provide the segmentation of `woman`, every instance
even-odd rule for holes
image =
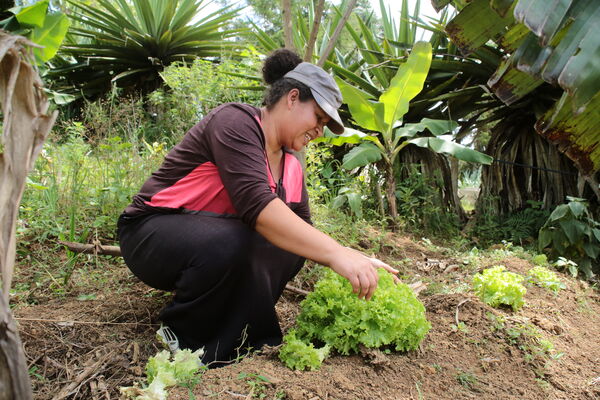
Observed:
[[[160,318],[170,329],[159,332],[170,340],[177,336],[179,348],[205,349],[203,362],[212,365],[234,359],[245,349],[279,344],[282,337],[274,307],[287,282],[295,276],[307,258],[327,266],[349,280],[357,296],[369,300],[376,288],[378,279],[376,268],[382,267],[393,273],[398,272],[384,263],[341,245],[327,235],[312,227],[301,165],[287,149],[299,151],[312,140],[322,135],[324,126],[339,134],[344,130],[337,108],[341,105],[341,94],[332,77],[319,67],[302,61],[295,53],[279,49],[264,61],[263,78],[269,86],[262,109],[243,104],[231,103],[217,107],[187,133],[181,142],[170,151],[159,170],[152,174],[119,219],[119,238],[124,259],[134,274],[153,288],[174,291],[174,300],[160,313]]]

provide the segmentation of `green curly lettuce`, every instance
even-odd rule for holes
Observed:
[[[141,388],[136,385],[129,387],[121,387],[120,392],[125,398],[129,398],[137,400],[166,400],[168,396],[167,388],[176,385],[184,385],[193,382],[202,366],[200,361],[204,351],[201,349],[194,352],[186,349],[176,351],[171,361],[171,355],[168,351],[164,350],[149,358],[146,367],[147,382],[148,386]]]
[[[330,346],[326,345],[320,348],[315,348],[313,344],[304,342],[296,337],[296,331],[292,329],[288,332],[284,338],[284,344],[279,353],[279,357],[285,364],[289,368],[295,370],[318,370],[320,367],[323,361],[329,354]]]
[[[301,304],[301,312],[297,319],[297,326],[293,338],[302,342],[309,346],[314,342],[324,343],[340,353],[345,355],[358,351],[360,344],[373,349],[389,345],[399,352],[416,349],[431,327],[425,316],[425,308],[408,286],[402,283],[395,284],[392,274],[380,268],[378,272],[380,277],[378,287],[370,301],[366,301],[358,298],[347,280],[327,269],[323,278],[316,284],[314,289]]]
[[[473,289],[483,302],[493,307],[497,307],[501,305],[507,305],[512,307],[514,311],[518,310],[524,303],[523,297],[526,292],[526,288],[520,283],[525,279],[521,275],[507,271],[504,266],[497,266],[487,269],[480,273],[475,274],[473,278]]]
[[[547,288],[551,290],[555,293],[559,292],[562,289],[566,288],[565,284],[560,280],[556,273],[543,266],[537,266],[529,270],[528,275],[528,282],[533,283],[541,287]]]

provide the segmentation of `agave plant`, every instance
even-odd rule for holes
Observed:
[[[240,11],[227,6],[202,18],[196,19],[208,2],[201,0],[97,0],[97,8],[80,1],[66,0],[74,8],[70,17],[80,25],[71,30],[71,35],[78,41],[63,47],[62,54],[73,58],[69,61],[55,67],[50,76],[59,81],[62,87],[76,93],[88,96],[106,91],[113,83],[121,87],[132,87],[147,92],[156,88],[161,82],[159,73],[166,66],[177,61],[193,61],[196,57],[213,59],[218,58],[223,50],[235,48],[236,44],[228,39],[239,31],[224,29],[229,21]]]

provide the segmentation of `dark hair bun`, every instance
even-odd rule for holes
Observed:
[[[282,48],[284,49],[279,49],[270,54],[264,62],[262,70],[264,80],[269,86],[283,77],[288,72],[294,69],[294,68],[303,61],[296,53],[288,49]]]

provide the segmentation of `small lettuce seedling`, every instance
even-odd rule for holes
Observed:
[[[172,357],[168,351],[164,350],[149,358],[146,367],[147,381],[148,385],[142,389],[136,384],[131,387],[121,387],[120,391],[123,397],[138,400],[166,400],[168,396],[167,388],[177,385],[188,387],[193,386],[199,378],[198,373],[204,368],[200,361],[204,351],[201,349],[194,352],[186,349],[177,351]]]
[[[541,287],[547,288],[551,290],[556,293],[562,289],[567,288],[563,282],[562,283],[556,273],[543,266],[537,266],[529,270],[528,275],[528,282],[535,284]]]
[[[524,303],[523,297],[526,292],[526,288],[520,283],[524,280],[523,276],[507,271],[504,266],[497,266],[486,269],[481,273],[477,273],[473,278],[473,289],[483,302],[493,307],[497,307],[501,305],[507,305],[512,307],[514,311],[518,310]]]
[[[320,367],[323,361],[329,354],[330,346],[326,345],[320,348],[315,348],[313,344],[301,340],[296,337],[296,331],[292,329],[286,335],[284,339],[285,344],[280,351],[279,358],[285,363],[288,368],[295,370],[318,370]]]

